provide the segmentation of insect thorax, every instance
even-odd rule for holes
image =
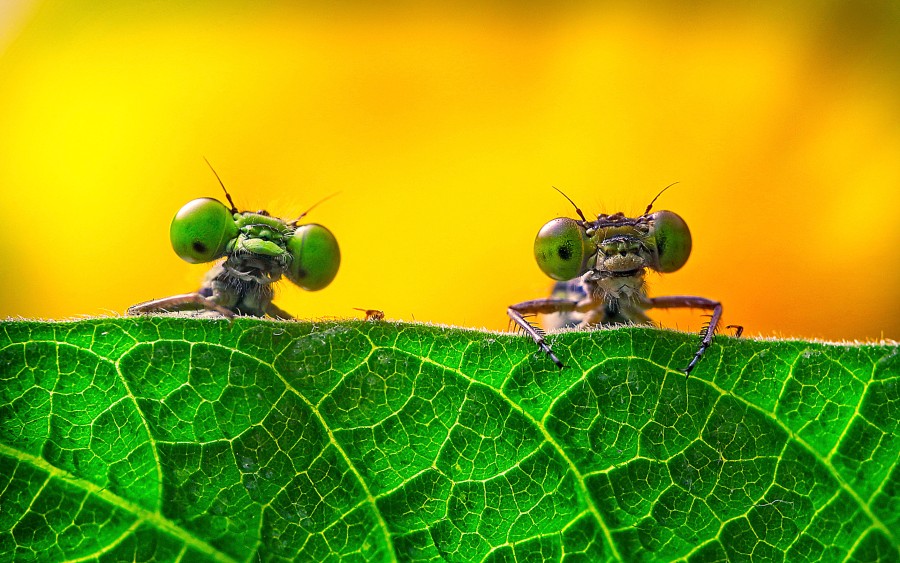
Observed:
[[[228,260],[225,262],[215,265],[208,273],[199,292],[203,296],[208,297],[218,304],[239,313],[257,316],[264,316],[267,307],[275,297],[272,282],[262,283],[254,276],[259,274],[249,271],[245,273],[228,266]],[[281,277],[280,272],[277,277],[271,280],[275,281]]]
[[[552,297],[558,299],[572,299],[584,303],[591,303],[590,309],[582,314],[576,311],[546,315],[544,323],[548,330],[589,325],[641,324],[651,322],[644,312],[646,299],[646,286],[644,280],[644,273],[642,269],[637,275],[626,277],[597,277],[594,272],[589,272],[580,278],[558,283],[554,286]]]
[[[603,272],[590,271],[581,278],[581,282],[587,295],[591,296],[596,301],[608,301],[614,299],[628,301],[643,301],[646,297],[645,270],[642,268],[631,275],[622,277],[615,277],[607,275]]]
[[[201,293],[223,306],[241,313],[262,316],[274,296],[273,284],[281,279],[290,265],[291,256],[287,249],[287,243],[295,228],[280,219],[261,213],[244,212],[235,214],[235,221],[238,227],[238,235],[229,242],[225,261],[213,267],[205,278]]]

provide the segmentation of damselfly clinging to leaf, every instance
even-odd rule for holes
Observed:
[[[508,307],[508,316],[535,341],[557,366],[564,367],[545,340],[544,333],[526,320],[524,316],[533,314],[556,315],[560,325],[586,327],[622,324],[651,324],[645,311],[654,308],[692,308],[712,311],[708,325],[702,330],[699,348],[683,370],[688,376],[711,343],[722,315],[722,305],[718,301],[692,296],[649,297],[646,292],[645,275],[647,269],[662,273],[674,272],[685,264],[691,252],[692,240],[687,224],[681,217],[670,211],[651,212],[653,203],[670,185],[653,199],[642,215],[634,218],[626,217],[623,213],[601,214],[593,221],[589,221],[575,203],[563,194],[575,208],[580,220],[557,218],[544,225],[537,235],[534,245],[535,258],[542,271],[558,282],[554,292],[555,297],[528,301]]]
[[[128,314],[204,309],[217,312],[229,318],[239,314],[290,319],[290,315],[272,303],[274,294],[273,285],[284,276],[305,290],[314,291],[324,288],[334,279],[340,264],[340,252],[336,239],[328,229],[318,224],[297,224],[312,208],[290,222],[271,216],[267,211],[238,211],[223,183],[219,180],[231,208],[212,198],[195,199],[181,208],[173,219],[170,229],[170,237],[173,248],[178,256],[189,263],[204,263],[226,258],[209,271],[199,291],[150,301],[129,307]]]

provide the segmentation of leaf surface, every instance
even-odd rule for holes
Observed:
[[[233,322],[167,317],[51,323],[10,321],[0,324],[0,560],[197,561],[313,560],[318,561],[527,561],[900,560],[900,354],[896,345],[827,345],[802,341],[757,341],[718,337],[688,381],[680,371],[696,349],[696,336],[640,327],[551,335],[554,349],[569,367],[558,371],[525,337],[413,324],[378,322],[276,322],[242,318]]]

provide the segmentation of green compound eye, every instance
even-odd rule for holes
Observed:
[[[551,278],[562,281],[572,279],[586,272],[586,261],[593,251],[592,245],[584,230],[575,220],[567,218],[557,218],[544,225],[539,232],[535,240],[534,247],[535,258],[541,270]]]
[[[180,258],[190,263],[200,263],[212,261],[225,255],[227,243],[238,234],[238,230],[230,210],[217,200],[210,198],[201,198],[192,201],[183,206],[174,217],[170,229],[170,237],[173,248]]]
[[[305,290],[314,291],[319,290],[327,286],[335,277],[340,265],[340,251],[336,239],[328,229],[318,224],[307,224],[298,227],[287,243],[287,248],[292,258],[289,270],[286,275],[291,281]]]
[[[686,262],[690,254],[692,246],[692,238],[687,225],[681,217],[671,211],[659,211],[651,215],[653,222],[652,231],[656,241],[658,260],[658,270],[663,273],[673,272],[681,268]]]

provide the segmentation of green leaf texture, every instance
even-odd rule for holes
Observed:
[[[0,324],[0,560],[157,561],[622,561],[900,561],[900,354],[896,345],[828,345],[799,341],[757,341],[719,337],[687,381],[681,371],[696,348],[697,336],[636,327],[550,336],[555,350],[569,366],[560,372],[526,337],[421,325],[378,322],[278,322],[241,318],[234,322],[166,317],[52,323],[10,321]]]

